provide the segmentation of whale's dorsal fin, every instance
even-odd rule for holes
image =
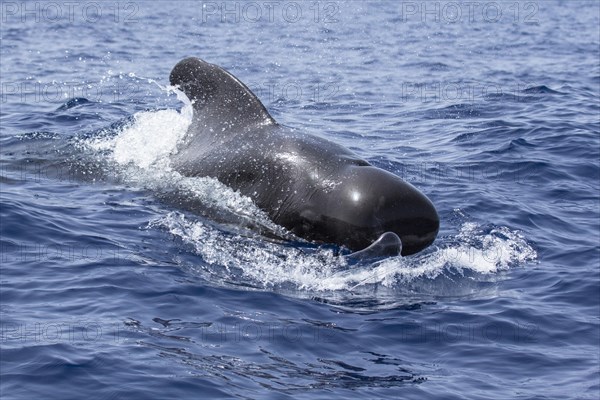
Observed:
[[[179,62],[173,69],[170,75],[170,84],[179,87],[193,103],[195,121],[218,133],[222,133],[234,129],[238,130],[250,126],[272,124],[276,123],[259,99],[240,81],[234,76],[217,65],[211,64],[197,58],[191,57]]]

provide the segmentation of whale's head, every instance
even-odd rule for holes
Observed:
[[[402,242],[402,255],[414,254],[429,246],[436,238],[439,228],[439,218],[435,208],[431,201],[415,187],[393,174],[365,163],[366,165],[346,167],[338,176],[338,184],[328,191],[319,191],[312,198],[309,205],[302,213],[304,236],[310,236],[310,232],[319,232],[319,239],[325,241],[335,238],[335,242],[340,243],[355,251],[364,249],[380,237],[383,233],[392,232],[398,235]]]

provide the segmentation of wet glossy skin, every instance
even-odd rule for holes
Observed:
[[[220,68],[196,59],[185,59],[176,66],[171,75],[171,83],[180,86],[189,98],[194,100],[194,121],[188,130],[188,137],[172,161],[176,169],[187,176],[211,176],[248,196],[277,223],[306,239],[346,246],[352,250],[360,250],[368,246],[385,232],[394,232],[402,239],[402,255],[413,254],[433,243],[439,228],[439,218],[431,201],[414,187],[393,174],[372,166],[345,148],[330,141],[277,124],[258,100],[242,83]]]

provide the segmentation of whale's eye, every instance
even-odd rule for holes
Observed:
[[[358,166],[370,166],[370,165],[367,161],[360,159],[352,159],[351,162],[353,165]]]
[[[355,155],[348,155],[346,154],[339,157],[339,161],[347,165],[360,166],[370,166],[370,164],[366,161],[359,158]]]

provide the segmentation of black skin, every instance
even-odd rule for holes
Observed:
[[[330,141],[280,125],[272,118],[257,97],[242,83],[222,68],[195,58],[187,58],[177,63],[170,75],[171,84],[180,88],[193,103],[194,117],[185,139],[172,159],[175,169],[186,176],[206,176],[215,178],[253,200],[273,221],[305,239],[344,246],[354,251],[364,249],[386,232],[398,234],[402,242],[402,255],[413,254],[429,246],[436,238],[439,228],[439,217],[431,201],[414,187],[390,172],[374,167],[347,149]]]

